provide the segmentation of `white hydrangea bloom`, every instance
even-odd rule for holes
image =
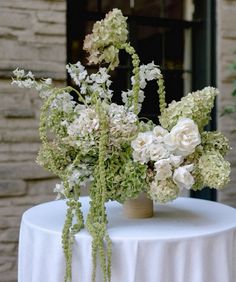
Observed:
[[[168,178],[160,181],[155,181],[151,182],[150,187],[149,194],[154,201],[161,203],[166,203],[173,200],[177,198],[179,194],[179,189],[176,185],[171,179]]]
[[[109,126],[109,132],[113,143],[117,141],[118,142],[123,138],[127,138],[132,136],[136,133],[137,129],[137,125],[136,125],[138,118],[134,113],[126,109],[126,107],[112,103],[108,108]]]
[[[69,135],[69,136],[76,137],[82,137],[90,134],[94,131],[97,131],[99,128],[99,120],[98,116],[96,112],[93,108],[86,108],[82,110],[81,110],[79,115],[68,127],[67,131]]]
[[[172,176],[172,167],[169,160],[167,159],[162,159],[154,163],[154,167],[155,167],[156,174],[155,176],[156,180],[163,180]]]

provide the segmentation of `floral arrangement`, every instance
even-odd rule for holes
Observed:
[[[146,65],[140,65],[140,60],[134,49],[127,41],[128,35],[126,19],[117,8],[106,15],[105,19],[95,23],[91,34],[87,35],[84,42],[84,48],[89,54],[89,63],[101,65],[97,73],[90,74],[80,62],[67,65],[67,70],[77,87],[53,88],[51,79],[36,80],[31,72],[15,69],[12,83],[20,87],[35,88],[39,93],[44,102],[42,106],[39,131],[42,145],[37,158],[38,163],[58,176],[63,181],[55,186],[55,193],[66,198],[68,208],[62,238],[62,242],[66,259],[66,268],[65,281],[72,281],[71,270],[73,236],[85,226],[93,238],[92,244],[93,270],[92,282],[96,280],[95,274],[97,257],[98,256],[104,275],[104,282],[111,280],[111,265],[112,243],[106,230],[107,220],[105,202],[115,200],[122,203],[127,199],[136,197],[143,191],[156,202],[163,203],[176,199],[182,189],[200,190],[205,186],[220,189],[229,181],[230,165],[224,158],[229,149],[228,140],[219,132],[204,132],[204,127],[208,124],[215,97],[218,93],[217,89],[210,87],[187,95],[178,102],[173,101],[169,106],[165,101],[165,90],[163,77],[159,68],[153,62]],[[110,89],[111,83],[109,72],[119,65],[119,50],[124,50],[131,56],[133,67],[133,75],[131,79],[132,88],[122,93],[123,105],[118,105],[112,102],[113,91]],[[138,117],[144,97],[144,92],[147,82],[156,79],[159,98],[160,115],[159,119],[160,125],[156,125],[151,121],[145,122]],[[89,184],[90,210],[85,223],[81,209],[80,198],[80,188]],[[74,99],[71,92],[76,93],[78,99],[77,103]]]

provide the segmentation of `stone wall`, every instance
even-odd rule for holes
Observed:
[[[218,69],[217,73],[218,77],[217,81],[221,94],[218,100],[218,128],[229,138],[232,149],[228,157],[229,160],[232,166],[231,181],[226,190],[218,194],[219,201],[232,206],[236,207],[236,132],[232,133],[232,131],[236,129],[236,115],[220,117],[220,113],[223,111],[224,107],[233,103],[235,104],[236,100],[232,98],[231,93],[233,89],[233,82],[236,78],[235,74],[233,75],[229,67],[232,62],[236,60],[236,31],[235,27],[236,21],[236,1],[217,0],[217,50],[218,48],[217,57],[217,61]]]
[[[0,149],[0,282],[17,282],[17,245],[20,221],[23,212],[27,209],[36,204],[54,199],[52,191],[57,180],[37,165],[35,159],[40,145],[38,134],[38,122],[40,103],[37,93],[30,91],[23,91],[10,85],[11,73],[16,67],[32,70],[37,77],[52,77],[56,83],[64,83],[65,79],[66,43],[66,35],[65,18],[66,2],[62,0],[0,0],[0,138],[1,142]]]

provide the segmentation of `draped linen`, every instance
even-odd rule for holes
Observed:
[[[108,231],[112,241],[112,282],[236,282],[236,209],[214,202],[188,198],[179,198],[173,202],[163,205],[154,205],[154,217],[146,219],[127,219],[122,212],[122,205],[111,201],[106,204],[109,222]],[[18,282],[64,282],[65,261],[61,241],[61,233],[65,219],[66,205],[64,200],[60,200],[42,204],[31,208],[23,214],[20,232],[19,249]],[[92,263],[91,254],[91,237],[84,228],[80,233],[75,235],[75,242],[73,248],[73,257],[72,266],[73,282],[91,282]],[[82,197],[82,207],[85,218],[89,208],[89,197]],[[97,272],[97,282],[103,282],[102,276],[99,266]]]

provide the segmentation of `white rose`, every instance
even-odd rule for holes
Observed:
[[[153,143],[149,146],[150,158],[153,161],[157,161],[164,158],[168,158],[169,154],[169,152],[163,145],[159,143],[160,144],[155,144]]]
[[[169,132],[165,129],[160,126],[156,126],[155,128],[154,126],[153,133],[155,139],[154,142],[156,141],[157,142],[161,142],[163,141],[163,137],[167,135]]]
[[[174,184],[175,183],[181,190],[182,188],[189,189],[190,189],[195,182],[193,177],[190,172],[192,171],[193,167],[193,165],[188,165],[177,168],[174,172],[173,177]]]
[[[178,156],[170,155],[170,158],[169,158],[172,165],[172,166],[177,167],[182,163],[184,158],[182,157],[184,156]]]
[[[150,160],[149,156],[149,152],[148,151],[144,149],[143,151],[133,151],[133,157],[134,161],[137,161],[141,163],[142,164],[146,163]]]
[[[183,118],[178,121],[178,122],[172,129],[169,134],[168,134],[164,137],[164,141],[167,148],[175,154],[182,156],[186,156],[194,152],[196,146],[200,144],[201,141],[199,131],[197,126],[194,122],[194,121],[188,118]]]
[[[156,162],[155,161],[154,167],[155,165],[156,177],[155,175],[156,180],[163,180],[171,176],[172,174],[172,168],[170,164],[169,160],[165,159],[161,160],[160,160]]]
[[[146,150],[144,151],[146,151],[148,147],[149,146],[151,145],[153,140],[153,136],[152,132],[145,132],[143,133],[139,133],[137,137],[131,142],[131,146],[133,149],[133,150],[138,152]]]

